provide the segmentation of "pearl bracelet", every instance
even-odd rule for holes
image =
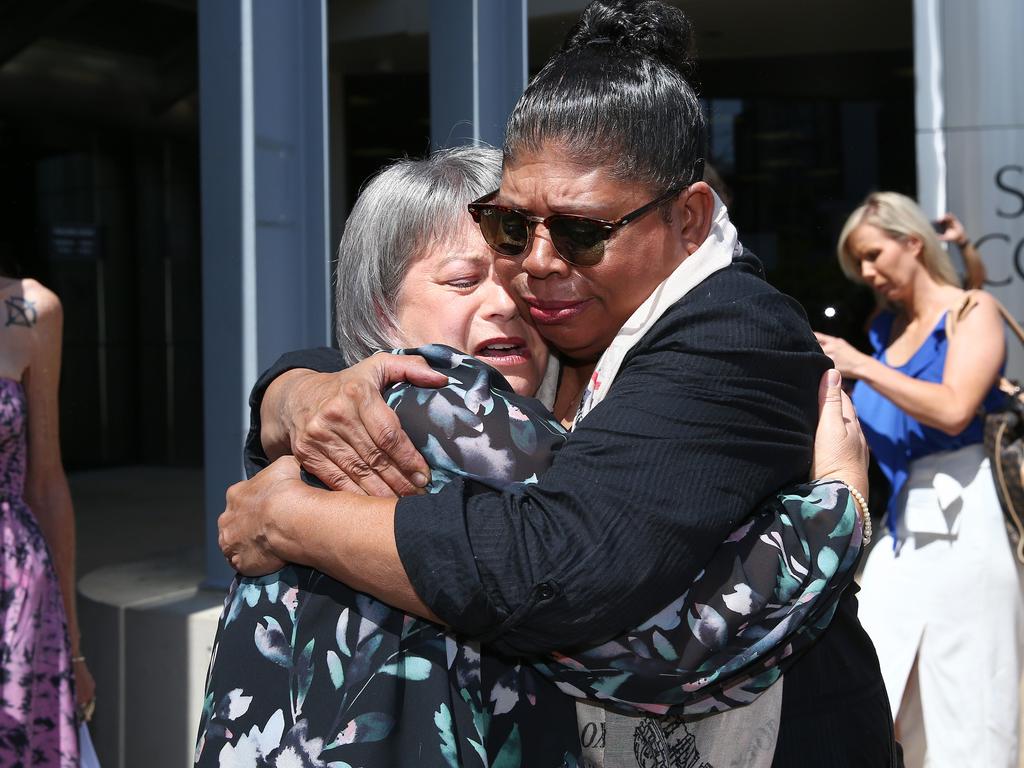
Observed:
[[[847,487],[854,500],[859,507],[863,518],[863,541],[864,545],[869,544],[872,538],[872,524],[867,501],[860,491],[848,483],[844,483]]]

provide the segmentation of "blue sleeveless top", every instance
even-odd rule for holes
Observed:
[[[895,536],[899,512],[895,503],[907,480],[910,462],[934,453],[956,450],[983,441],[983,426],[980,418],[975,417],[963,432],[953,436],[920,423],[865,382],[858,381],[852,397],[868,444],[882,471],[891,484],[891,494],[887,506],[887,529]],[[868,331],[875,359],[906,375],[922,381],[941,383],[948,349],[946,322],[948,312],[943,314],[933,330],[907,362],[900,366],[890,366],[886,360],[886,352],[895,318],[893,312],[882,312]],[[1004,397],[995,385],[982,404],[986,411],[998,408]]]

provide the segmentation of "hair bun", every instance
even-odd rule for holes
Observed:
[[[563,47],[564,52],[590,45],[606,44],[618,46],[631,52],[649,57],[675,69],[687,77],[691,76],[694,65],[693,53],[694,43],[693,27],[687,15],[680,9],[659,0],[594,0],[585,9],[579,21],[568,34]]]

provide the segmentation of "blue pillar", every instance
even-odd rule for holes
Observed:
[[[218,548],[216,522],[223,507],[226,487],[242,478],[241,449],[248,423],[247,395],[259,372],[286,350],[330,342],[326,74],[326,0],[200,0],[199,7],[200,101],[203,279],[204,447],[206,528],[206,581],[212,586],[224,586],[232,575]]]
[[[430,0],[429,50],[430,56],[431,144],[434,149],[469,143],[486,143],[498,147],[502,145],[507,117],[527,84],[527,0]]]

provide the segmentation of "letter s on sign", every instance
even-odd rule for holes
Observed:
[[[1019,199],[1019,206],[1015,212],[1005,212],[1001,209],[997,208],[997,215],[1003,218],[1013,218],[1024,215],[1024,186],[1017,188],[1011,186],[1004,180],[1004,176],[1009,172],[1014,171],[1022,177],[1022,184],[1024,184],[1024,166],[1014,165],[1008,165],[1000,168],[995,175],[995,182],[998,188],[1007,193]]]

